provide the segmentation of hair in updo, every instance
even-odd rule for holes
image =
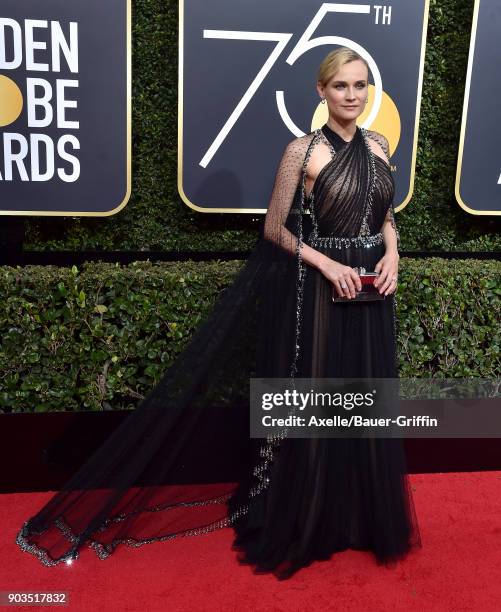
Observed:
[[[324,88],[332,77],[338,72],[342,65],[355,60],[361,60],[367,67],[368,71],[370,70],[367,61],[356,52],[348,47],[339,47],[328,54],[321,63],[318,70],[318,80]]]

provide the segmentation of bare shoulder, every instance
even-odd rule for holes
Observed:
[[[382,134],[374,130],[367,130],[367,135],[373,142],[377,144],[383,153],[388,161],[390,156],[389,144],[388,139]]]

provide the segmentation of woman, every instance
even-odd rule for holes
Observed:
[[[211,314],[157,386],[65,486],[18,532],[17,543],[48,566],[77,558],[82,545],[88,544],[104,560],[123,542],[134,547],[183,535],[199,535],[228,525],[236,529],[234,547],[241,562],[255,565],[255,571],[273,571],[280,580],[315,560],[328,559],[333,552],[350,548],[373,551],[379,562],[396,560],[420,542],[400,439],[291,439],[283,435],[250,441],[247,431],[234,429],[227,437],[227,454],[247,458],[249,467],[237,483],[183,484],[184,467],[200,453],[199,483],[203,483],[203,453],[219,452],[217,435],[212,438],[205,419],[208,407],[234,382],[235,369],[259,377],[318,377],[375,378],[396,377],[394,295],[398,269],[397,235],[392,206],[394,185],[388,163],[388,143],[383,136],[356,126],[368,97],[368,65],[352,50],[343,47],[330,53],[319,67],[318,92],[329,111],[329,121],[321,128],[288,144],[279,166],[264,226],[264,235],[232,285],[226,289]],[[375,284],[386,300],[363,303],[332,303],[332,287],[349,301],[362,286],[356,269],[381,272]],[[241,350],[249,336],[257,342],[255,351]],[[256,362],[244,360],[254,354]]]
[[[398,236],[392,209],[394,185],[388,161],[389,149],[385,136],[358,128],[355,119],[364,111],[368,93],[368,65],[356,52],[342,47],[330,53],[320,65],[317,89],[323,103],[328,103],[329,121],[320,129],[292,141],[286,148],[278,172],[264,228],[265,237],[290,255],[297,253],[299,260],[297,279],[295,300],[290,296],[281,302],[296,305],[295,313],[282,312],[274,321],[279,330],[274,336],[273,362],[265,368],[276,376],[288,376],[278,363],[288,364],[288,359],[277,360],[277,355],[292,355],[290,375],[306,377],[375,378],[397,378],[394,292],[398,273]],[[402,443],[400,439],[284,439],[279,445],[279,452],[274,454],[273,441],[262,450],[266,472],[267,495],[260,495],[251,509],[234,523],[237,534],[234,547],[241,552],[240,561],[256,564],[258,570],[274,572],[280,578],[286,578],[315,559],[328,559],[333,552],[350,548],[373,551],[379,563],[403,557],[413,545],[421,544],[406,475]],[[356,267],[381,273],[374,283],[386,300],[354,303],[331,303],[332,286],[338,294],[350,301],[362,287]],[[302,203],[310,208],[312,220],[304,245],[297,238],[302,236]],[[297,326],[292,349],[283,331],[295,315]],[[288,213],[297,182],[301,191],[298,215]],[[287,227],[296,219],[294,233]],[[276,338],[286,338],[281,348]]]

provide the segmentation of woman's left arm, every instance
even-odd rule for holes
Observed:
[[[375,271],[381,274],[374,282],[374,286],[378,288],[380,293],[387,295],[395,292],[397,285],[399,258],[398,248],[399,238],[393,215],[393,208],[388,210],[381,232],[383,236],[385,247],[385,254],[375,266]]]

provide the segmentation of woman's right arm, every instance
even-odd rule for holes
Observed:
[[[263,237],[279,246],[288,253],[295,256],[299,239],[284,226],[286,222],[301,175],[302,166],[309,142],[307,138],[301,137],[294,140],[287,145],[278,168],[264,224]],[[348,297],[355,297],[355,290],[361,290],[361,284],[358,274],[350,267],[335,261],[322,253],[303,243],[301,247],[301,257],[306,263],[320,271],[336,288],[338,294]],[[346,284],[346,288],[342,289],[341,284]]]

